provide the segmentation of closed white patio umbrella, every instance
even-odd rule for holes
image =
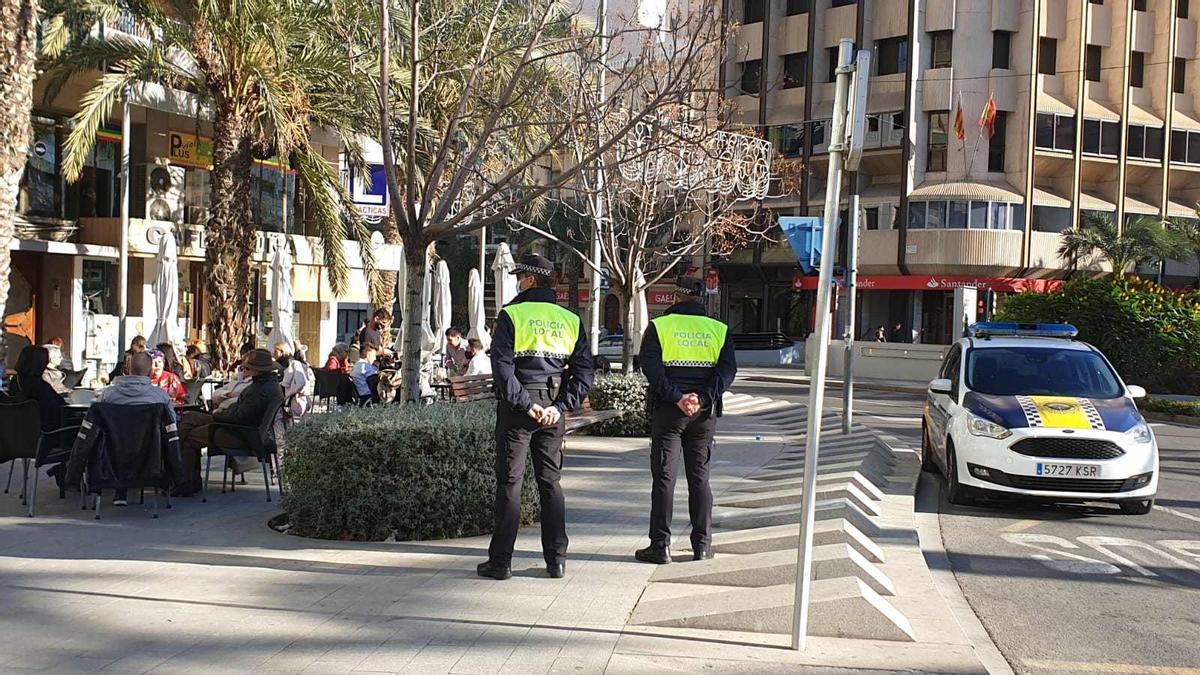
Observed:
[[[156,316],[155,323],[148,337],[149,345],[154,346],[163,343],[180,344],[179,328],[177,319],[179,294],[179,277],[177,248],[173,232],[169,228],[155,227],[150,230],[150,236],[157,237],[158,251],[158,271],[153,287]]]
[[[423,280],[421,294],[421,306],[420,329],[422,333],[422,352],[429,352],[433,350],[435,345],[434,337],[430,326],[432,297],[433,297],[432,288],[434,272],[427,267]],[[428,255],[425,260],[428,264]]]
[[[404,245],[399,245],[400,253],[399,257],[400,263],[397,275],[397,281],[396,296],[399,306],[403,308],[407,306],[407,288],[408,284],[407,271],[407,266],[404,254]],[[397,331],[395,342],[393,346],[393,351],[397,354],[403,354],[403,330]],[[397,320],[393,325],[400,326],[400,322]],[[402,317],[406,319],[409,317]]]
[[[292,265],[285,241],[280,241],[277,246],[273,255],[271,265],[272,276],[271,295],[273,327],[267,341],[267,349],[272,350],[276,344],[286,344],[290,351],[294,351],[296,346],[293,330],[293,294],[291,286],[291,273]]]
[[[469,314],[470,327],[467,337],[479,339],[485,350],[490,348],[491,337],[486,327],[486,317],[483,282],[478,270],[473,267],[470,271],[468,288]]]
[[[451,314],[451,302],[450,275],[447,263],[443,260],[439,260],[435,269],[435,275],[433,293],[433,322],[435,346],[434,352],[442,352],[445,344],[445,333],[450,328]]]
[[[516,276],[510,273],[515,267],[515,261],[507,244],[503,242],[497,246],[495,259],[492,266],[494,276],[496,299],[496,315],[500,310],[518,294]]]

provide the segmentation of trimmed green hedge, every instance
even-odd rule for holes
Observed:
[[[1170,290],[1137,278],[1095,279],[1079,277],[1069,281],[1058,291],[1050,293],[1027,292],[1008,297],[996,320],[1028,322],[1065,322],[1073,324],[1079,329],[1079,337],[1101,349],[1128,382],[1145,386],[1150,390],[1171,393],[1200,394],[1200,292]]]
[[[283,463],[287,489],[281,504],[289,516],[291,533],[324,539],[382,540],[394,535],[397,540],[422,540],[472,536],[490,532],[493,526],[495,403],[441,403],[430,406],[405,405],[347,409],[325,414],[307,416],[288,431]],[[537,488],[528,462],[522,495],[522,523],[532,523],[537,517]]]
[[[1138,407],[1144,411],[1155,412],[1166,414],[1196,417],[1200,417],[1200,401],[1182,401],[1154,398],[1149,398],[1138,403]]]
[[[647,411],[647,402],[648,380],[640,373],[597,375],[589,395],[593,410],[620,410],[625,413],[620,417],[597,424],[588,430],[589,435],[624,437],[646,436],[650,435],[650,424]]]

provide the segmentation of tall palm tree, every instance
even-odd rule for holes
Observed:
[[[229,363],[249,336],[250,263],[255,234],[251,211],[252,170],[254,159],[274,154],[294,167],[319,227],[326,269],[335,293],[342,292],[349,280],[341,242],[348,235],[365,244],[370,238],[336,172],[309,140],[313,126],[330,128],[352,143],[358,132],[369,128],[373,118],[356,113],[362,83],[348,63],[349,55],[329,40],[329,5],[323,0],[56,0],[65,3],[78,15],[111,13],[114,1],[127,11],[146,40],[118,31],[68,44],[52,63],[47,90],[52,93],[73,75],[105,69],[84,97],[65,145],[64,172],[68,180],[76,180],[95,141],[95,133],[129,90],[146,81],[197,94],[210,108],[214,133],[211,176],[212,206],[206,228],[206,291],[212,303],[209,336],[219,362]],[[364,259],[370,265],[370,246],[363,245]]]
[[[0,0],[0,106],[0,174],[0,317],[5,316],[5,303],[8,295],[10,262],[9,243],[13,237],[19,184],[25,165],[31,134],[31,109],[35,76],[37,0]],[[0,343],[0,364],[5,359],[4,348]]]
[[[1110,264],[1116,277],[1121,278],[1141,264],[1160,261],[1172,256],[1177,247],[1177,242],[1157,218],[1145,216],[1130,220],[1122,231],[1118,230],[1110,214],[1098,213],[1086,213],[1080,227],[1065,232],[1058,253],[1061,258],[1077,262],[1089,262],[1101,260]]]

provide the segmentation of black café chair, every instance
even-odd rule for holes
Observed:
[[[349,402],[345,387],[350,383],[348,375],[338,370],[331,370],[319,369],[313,371],[315,379],[314,398],[324,403],[327,410],[331,409],[331,401],[341,404]]]
[[[211,469],[211,461],[214,456],[225,456],[225,464],[222,479],[222,493],[225,493],[225,483],[228,472],[230,457],[255,457],[259,462],[263,472],[268,502],[272,501],[271,494],[271,481],[272,469],[278,476],[279,470],[277,446],[267,449],[262,442],[263,431],[273,433],[273,424],[284,403],[282,399],[269,408],[263,420],[257,425],[240,425],[213,421],[208,426],[209,439],[204,479],[202,485],[202,502],[207,502],[207,486]],[[231,480],[231,492],[235,488]],[[279,488],[282,492],[282,481]]]
[[[19,459],[23,466],[21,500],[25,504],[25,489],[28,479],[28,469],[29,461],[35,458],[40,432],[39,404],[34,400],[23,400],[6,396],[4,401],[0,401],[0,463],[11,462],[4,493],[9,492],[15,467]]]

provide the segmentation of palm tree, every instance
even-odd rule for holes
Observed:
[[[1172,219],[1168,225],[1168,229],[1173,232],[1179,243],[1181,256],[1191,257],[1197,261],[1197,272],[1196,287],[1200,290],[1200,209],[1197,210],[1197,217]]]
[[[212,205],[207,223],[206,291],[213,305],[208,329],[217,360],[228,364],[249,335],[250,259],[255,233],[251,212],[252,168],[255,159],[274,155],[293,165],[318,225],[326,269],[335,293],[341,293],[349,280],[341,242],[347,235],[365,244],[370,235],[354,209],[336,171],[309,140],[313,126],[327,127],[349,140],[370,126],[372,118],[358,114],[361,82],[353,73],[346,50],[330,43],[330,7],[321,0],[119,0],[145,39],[122,32],[87,37],[63,46],[65,40],[47,41],[64,49],[51,63],[47,90],[52,93],[73,75],[105,69],[83,99],[65,144],[64,174],[69,181],[77,179],[99,129],[115,106],[133,88],[146,81],[197,94],[211,109],[213,136],[211,181]],[[111,16],[115,0],[62,0],[75,15],[71,23],[80,24],[79,15]],[[364,262],[370,265],[370,246],[363,246]]]
[[[1163,260],[1172,256],[1177,247],[1177,241],[1156,217],[1143,216],[1130,220],[1123,230],[1118,230],[1110,214],[1090,212],[1084,215],[1082,226],[1065,232],[1058,253],[1061,258],[1077,262],[1090,262],[1101,260],[1110,264],[1116,277],[1121,278],[1139,265]]]
[[[8,295],[10,260],[9,243],[13,237],[19,184],[25,166],[31,133],[31,109],[35,76],[37,0],[0,0],[0,90],[3,94],[3,112],[0,116],[0,318],[5,315],[5,303]],[[5,359],[4,349],[0,344],[0,363]]]

